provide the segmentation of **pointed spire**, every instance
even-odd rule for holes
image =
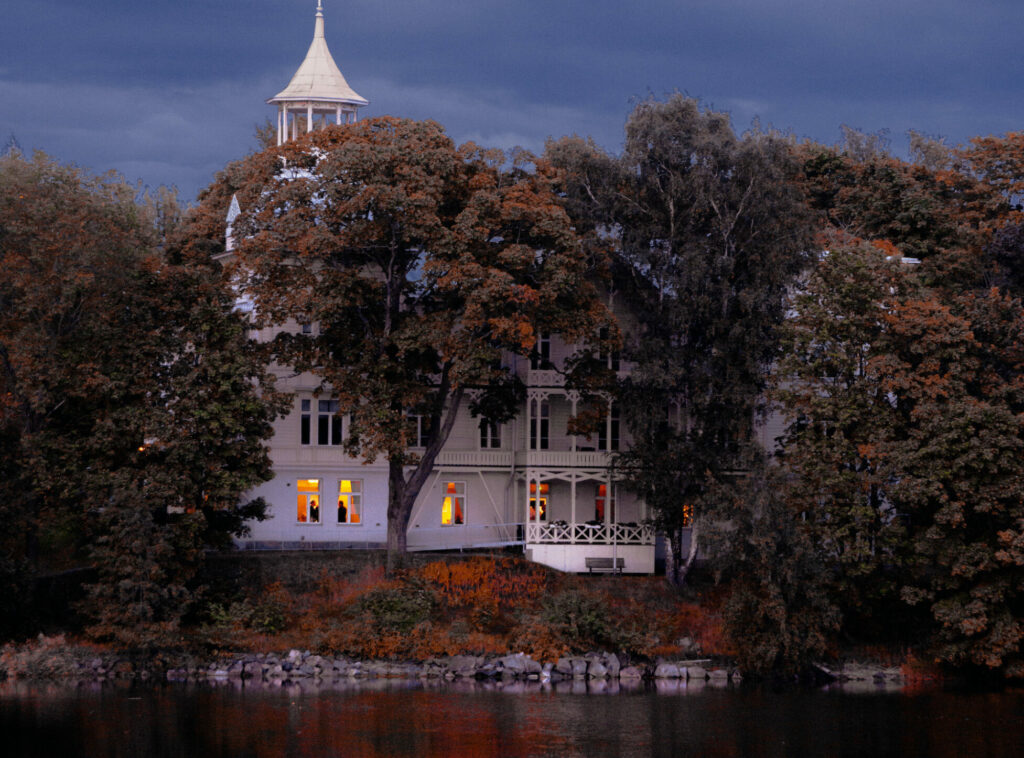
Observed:
[[[322,3],[322,0],[318,0],[318,4],[317,8],[314,35],[314,39],[319,38],[325,38],[325,26]]]
[[[369,104],[367,100],[359,95],[350,87],[334,61],[326,42],[322,0],[318,0],[313,40],[302,63],[287,87],[266,102],[273,104],[302,102],[333,103],[349,104],[359,107]]]

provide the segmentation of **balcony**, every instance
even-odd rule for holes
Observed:
[[[538,370],[528,369],[526,380],[527,386],[534,387],[560,387],[564,386],[565,380],[564,374],[555,370]]]
[[[450,451],[442,450],[435,461],[435,465],[442,466],[460,466],[484,468],[510,468],[513,463],[513,452],[496,450],[460,451]]]
[[[516,452],[516,467],[545,468],[607,468],[610,464],[611,453],[603,451],[567,451],[533,450]]]

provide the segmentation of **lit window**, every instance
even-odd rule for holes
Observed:
[[[485,419],[481,419],[479,424],[480,434],[480,445],[481,449],[496,449],[501,447],[500,428],[500,424]]]
[[[532,411],[530,421],[530,449],[537,449],[546,450],[549,446],[550,416],[550,407],[548,401],[532,401]]]
[[[529,486],[530,495],[529,502],[529,517],[530,521],[546,521],[548,501],[549,487],[549,483],[541,483],[539,497],[537,491],[537,483],[531,482]]]
[[[684,504],[682,507],[682,513],[683,517],[682,522],[683,527],[690,527],[693,523],[693,508],[692,504]]]
[[[607,488],[607,484],[601,484],[597,486],[597,491],[595,499],[595,520],[600,521],[604,521],[605,515],[605,504],[608,500]],[[610,521],[615,523],[615,490],[613,486],[610,504]]]
[[[442,526],[460,525],[465,523],[466,505],[465,482],[444,482],[444,494],[441,511],[441,522]]]
[[[337,516],[338,524],[357,524],[361,523],[362,480],[339,480],[339,486]]]
[[[297,483],[297,522],[306,523],[316,524],[320,523],[320,479],[300,479]]]

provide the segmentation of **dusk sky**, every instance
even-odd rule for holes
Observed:
[[[796,135],[834,144],[843,123],[870,132],[887,129],[896,153],[904,152],[908,128],[959,143],[972,136],[1024,129],[1024,56],[1020,0],[522,0],[441,0],[324,0],[328,44],[353,90],[370,100],[360,118],[384,114],[438,120],[458,143],[470,139],[489,147],[541,149],[547,136],[589,135],[609,151],[620,151],[624,122],[637,98],[680,91],[730,114],[738,131],[748,128],[753,118]],[[146,185],[174,184],[189,202],[221,167],[255,149],[254,127],[276,114],[264,101],[286,86],[312,39],[316,0],[178,0],[174,2],[50,0],[28,3],[5,2],[0,43],[0,147],[13,134],[26,152],[37,149],[97,172],[113,169]]]

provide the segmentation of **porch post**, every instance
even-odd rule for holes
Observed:
[[[572,417],[575,417],[577,413],[577,403],[578,397],[574,391],[569,397],[571,404],[571,413]],[[571,437],[571,451],[575,453],[577,450],[577,435],[573,434]],[[575,499],[574,504],[575,506]]]
[[[532,428],[531,423],[533,404],[534,400],[528,393],[526,407],[526,421],[525,430],[527,457],[529,459],[529,451],[533,449]]]
[[[524,523],[526,524],[527,538],[527,542],[529,537],[529,526],[531,522],[530,515],[530,510],[531,488],[533,485],[533,474],[528,470],[526,481],[524,509]]]
[[[571,522],[573,529],[573,534],[575,534],[575,526],[577,522],[576,511],[576,479],[574,475],[570,480],[571,516],[570,522]]]
[[[612,490],[612,484],[610,474],[610,470],[607,470],[605,477],[606,491],[604,517],[605,527],[609,526],[611,522],[612,502],[613,491]]]
[[[612,451],[612,402],[609,398],[607,405],[606,419],[605,423],[606,427],[606,451]]]

